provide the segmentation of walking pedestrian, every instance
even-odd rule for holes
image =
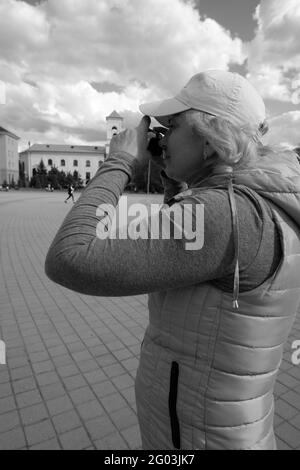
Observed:
[[[72,198],[73,202],[74,203],[75,203],[74,194],[73,194],[75,189],[73,185],[71,185],[73,184],[69,185],[68,190],[68,196],[64,202],[67,203],[68,199]]]

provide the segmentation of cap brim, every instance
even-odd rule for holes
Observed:
[[[140,111],[145,115],[153,117],[164,126],[168,128],[169,119],[167,118],[171,115],[177,114],[191,109],[189,106],[187,106],[175,98],[170,98],[165,100],[148,103],[141,104],[139,107]]]

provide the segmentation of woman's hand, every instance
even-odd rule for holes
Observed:
[[[109,155],[119,152],[125,152],[132,156],[132,161],[136,160],[140,163],[149,160],[150,156],[149,152],[147,151],[148,141],[148,134],[149,126],[151,121],[148,116],[144,116],[137,127],[133,129],[127,129],[114,136],[111,140],[110,145],[109,151]]]

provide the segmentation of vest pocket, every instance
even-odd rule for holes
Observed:
[[[178,386],[179,370],[179,364],[175,361],[172,362],[170,377],[169,401],[169,409],[171,428],[172,436],[172,440],[173,444],[176,449],[180,449],[180,429],[179,422],[176,409],[177,399]]]

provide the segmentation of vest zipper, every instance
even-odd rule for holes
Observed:
[[[179,370],[179,366],[177,362],[173,361],[171,368],[170,380],[169,399],[169,409],[170,419],[171,425],[172,439],[173,444],[176,449],[180,449],[180,429],[179,422],[176,409],[177,398],[178,384]]]

